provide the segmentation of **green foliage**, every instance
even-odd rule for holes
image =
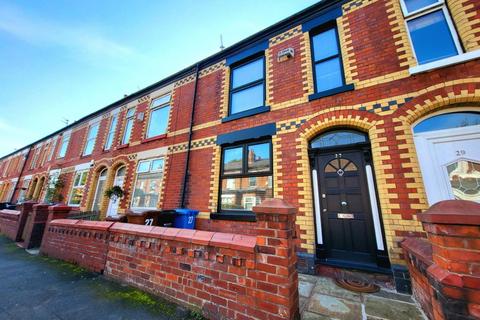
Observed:
[[[114,186],[108,189],[104,192],[105,196],[109,198],[110,199],[114,197],[118,198],[122,198],[124,196],[124,192],[120,186]]]
[[[57,179],[53,185],[48,180],[47,183],[47,191],[45,201],[48,203],[61,203],[64,199],[62,192],[65,185],[64,175],[60,175]]]

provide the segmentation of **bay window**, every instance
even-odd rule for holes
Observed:
[[[164,166],[164,158],[158,158],[156,159],[152,159],[139,161],[136,172],[137,173],[136,180],[134,187],[134,192],[132,198],[132,203],[131,205],[132,209],[156,209],[160,197]]]

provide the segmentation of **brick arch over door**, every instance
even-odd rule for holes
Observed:
[[[386,180],[388,176],[384,171],[389,166],[384,164],[383,160],[388,160],[387,157],[382,156],[381,152],[383,149],[382,143],[385,139],[382,135],[384,131],[383,126],[384,119],[378,115],[348,109],[350,110],[326,112],[315,117],[306,122],[296,131],[295,136],[296,162],[298,185],[298,204],[299,209],[297,217],[297,229],[299,232],[301,242],[299,250],[314,254],[315,242],[314,217],[312,191],[311,171],[308,154],[308,146],[311,139],[323,132],[336,128],[349,128],[368,133],[371,146],[377,187],[381,189],[387,184]],[[387,217],[390,209],[390,199],[388,194],[380,193],[379,198],[382,213]],[[383,222],[386,234],[392,227],[392,220],[383,218]],[[394,247],[392,240],[387,238],[387,244],[390,252],[390,247]]]
[[[97,163],[89,176],[89,182],[87,183],[88,187],[88,191],[87,198],[85,206],[86,206],[87,210],[92,210],[93,208],[93,203],[95,199],[95,196],[99,177],[101,172],[105,170],[107,170],[107,177],[108,175],[110,170],[106,161],[102,161],[99,163]],[[102,216],[105,208],[102,207],[104,201],[102,198],[102,204],[100,207],[100,212]]]
[[[463,111],[475,111],[480,112],[480,82],[465,83],[439,89],[433,90],[415,98],[394,114],[393,123],[396,133],[404,138],[405,142],[405,146],[408,150],[408,157],[404,158],[406,165],[413,169],[409,177],[415,178],[416,192],[409,193],[411,197],[420,199],[418,205],[413,208],[419,211],[427,210],[428,206],[422,175],[421,176],[419,163],[414,143],[413,132],[413,126],[421,120],[425,119],[433,114]]]
[[[106,181],[105,185],[105,189],[112,188],[118,169],[124,166],[125,168],[125,178],[123,188],[125,192],[126,196],[123,197],[120,203],[120,207],[125,207],[128,202],[125,200],[129,199],[129,194],[132,192],[128,190],[128,184],[130,170],[129,165],[130,163],[126,157],[122,157],[114,161],[110,167],[108,172]],[[108,209],[109,199],[105,197],[103,202],[101,206],[102,218],[105,218],[106,213]]]

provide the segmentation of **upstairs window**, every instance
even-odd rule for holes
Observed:
[[[30,169],[34,169],[36,166],[40,151],[40,149],[41,148],[37,147],[34,152],[34,153],[33,159],[31,163]]]
[[[324,29],[316,34],[314,34],[311,40],[313,53],[314,74],[315,82],[315,89],[317,93],[323,92],[341,87],[345,85],[342,62],[337,31],[337,27],[331,27],[325,30]]]
[[[139,209],[155,209],[157,206],[161,192],[161,188],[164,166],[164,158],[157,158],[159,159],[154,159],[139,161],[137,168],[137,174],[132,201],[132,208]]]
[[[70,139],[70,134],[66,135],[65,134],[62,138],[62,143],[59,152],[58,158],[62,158],[65,157],[68,147]]]
[[[50,144],[50,149],[48,155],[48,160],[46,161],[51,161],[52,159],[58,138],[54,138],[56,139],[53,139],[51,145]]]
[[[87,180],[89,170],[83,170],[81,171],[77,171],[75,174],[73,183],[72,188],[69,199],[69,205],[74,206],[79,206],[83,197]]]
[[[106,140],[104,150],[109,150],[111,147],[113,143],[115,133],[118,119],[118,117],[117,115],[113,115],[111,119],[109,129]]]
[[[463,52],[454,26],[444,0],[400,0],[410,38],[418,64],[420,65],[450,57],[455,56]]]
[[[265,102],[265,75],[264,58],[263,56],[232,67],[231,71],[230,88],[230,115],[242,112],[264,106]]]
[[[95,144],[99,128],[99,123],[95,123],[89,127],[87,138],[83,154],[84,156],[92,154]]]
[[[122,140],[122,144],[126,144],[129,143],[132,129],[133,128],[134,116],[135,111],[134,108],[132,108],[128,110],[126,114],[126,119],[124,132]]]
[[[151,112],[148,127],[147,133],[146,137],[149,138],[161,135],[166,133],[167,129],[170,109],[170,105],[171,95],[167,95],[154,100],[153,99],[151,106]]]
[[[254,206],[259,205],[264,199],[273,197],[272,176],[272,160],[271,145],[270,141],[264,141],[237,145],[223,148],[221,177],[220,182],[220,205],[219,210],[223,212],[246,212],[251,211]]]

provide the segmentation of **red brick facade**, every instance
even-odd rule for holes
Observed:
[[[196,97],[194,102],[195,69],[187,70],[151,88],[147,88],[73,124],[67,128],[0,160],[0,200],[14,202],[21,199],[23,183],[30,180],[22,198],[44,200],[50,170],[60,169],[64,184],[62,191],[65,204],[69,201],[76,170],[89,170],[80,205],[80,210],[92,210],[100,171],[106,167],[108,171],[105,187],[112,187],[117,168],[126,165],[126,174],[123,185],[126,194],[120,201],[118,213],[124,213],[131,207],[139,160],[164,158],[164,168],[156,208],[167,209],[179,207],[184,179],[192,105],[195,104],[188,182],[186,189],[186,206],[200,211],[198,226],[203,230],[232,232],[241,229],[250,234],[251,223],[223,220],[209,220],[211,214],[218,210],[221,149],[215,142],[220,135],[275,122],[276,132],[271,138],[273,150],[273,197],[284,199],[299,209],[296,218],[296,250],[313,258],[316,248],[316,235],[311,173],[308,152],[309,142],[317,135],[333,128],[349,128],[367,133],[370,140],[373,166],[386,254],[392,264],[405,264],[404,255],[398,243],[406,236],[425,236],[416,214],[428,208],[425,191],[413,140],[412,125],[421,119],[436,112],[459,108],[470,111],[480,111],[480,63],[472,58],[421,73],[410,72],[417,65],[401,8],[400,0],[361,0],[356,1],[327,1],[311,7],[312,17],[308,13],[272,28],[268,36],[268,47],[265,51],[265,105],[270,106],[270,111],[231,121],[222,121],[228,114],[230,73],[229,56],[248,49],[250,43],[241,43],[233,49],[212,57],[200,67]],[[338,7],[341,14],[332,21],[337,25],[345,82],[354,86],[353,90],[311,100],[309,96],[314,93],[314,74],[309,30],[304,30],[309,18],[320,16],[330,9],[330,5]],[[480,8],[474,2],[447,0],[460,41],[464,44],[464,55],[476,55],[480,47]],[[146,138],[152,100],[167,93],[172,94],[167,133],[153,138]],[[82,156],[89,126],[97,120],[100,124],[93,154]],[[135,110],[130,142],[122,145],[127,111],[131,108]],[[118,118],[112,148],[104,150],[111,119],[115,114]],[[277,60],[278,51],[288,48],[295,50],[293,57],[284,61]],[[59,157],[62,141],[67,136],[71,137],[65,157]],[[101,199],[102,217],[106,215],[108,199]],[[28,156],[23,170],[23,157]]]

